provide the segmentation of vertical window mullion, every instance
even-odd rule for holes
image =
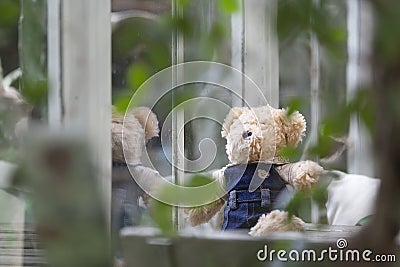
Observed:
[[[243,25],[244,33],[242,42],[243,44],[243,72],[251,78],[262,91],[271,106],[275,107],[279,107],[279,61],[278,42],[276,32],[277,4],[276,0],[265,1],[251,0],[243,1]],[[243,88],[243,98],[252,106],[264,105],[263,101],[259,98],[257,94],[250,91],[246,88]]]
[[[307,146],[313,146],[317,144],[318,140],[318,128],[320,121],[320,48],[318,39],[315,33],[311,32],[310,39],[310,52],[311,56],[310,69],[310,93],[311,97],[310,101],[311,107],[310,106],[311,114],[311,126],[310,135]],[[311,223],[318,223],[320,214],[318,204],[312,198],[311,203]],[[314,0],[312,5],[319,6],[319,0]],[[318,157],[314,157],[313,160],[318,161]]]
[[[173,183],[180,185],[184,184],[184,172],[185,168],[184,164],[185,160],[184,149],[184,139],[185,135],[184,130],[184,109],[174,108],[176,102],[175,95],[173,92],[172,97],[172,169],[172,175]],[[174,30],[172,38],[172,61],[172,88],[175,88],[183,78],[184,73],[174,66],[184,62],[184,37],[182,32],[177,29]],[[173,210],[173,218],[175,227],[178,231],[184,227],[184,215],[181,209],[176,206]],[[183,10],[178,0],[172,0],[172,15],[174,18],[183,16]]]
[[[60,0],[54,0],[52,1],[48,1],[47,5],[48,11],[48,21],[47,25],[48,33],[48,76],[49,84],[48,107],[49,110],[48,115],[48,120],[50,128],[61,128],[62,114],[62,110],[61,79],[61,65],[62,57],[61,59],[60,18],[61,14],[60,5]]]
[[[111,67],[111,2],[107,0],[64,0],[52,1],[51,6],[48,7],[52,13],[48,23],[56,23],[49,26],[49,38],[56,38],[49,41],[48,53],[49,67],[54,68],[49,71],[49,113],[56,112],[49,116],[49,124],[55,128],[61,128],[66,131],[77,132],[90,145],[92,161],[98,174],[98,181],[102,196],[107,222],[110,223],[111,195]]]
[[[347,80],[347,98],[349,102],[354,98],[361,86],[370,85],[371,69],[369,60],[372,46],[372,13],[368,1],[354,0],[348,0],[347,3],[348,13],[347,11],[348,47]],[[349,140],[353,145],[348,149],[347,158],[347,172],[374,176],[374,167],[372,155],[372,144],[371,137],[356,113],[350,118],[349,135]]]

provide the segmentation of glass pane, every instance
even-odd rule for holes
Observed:
[[[286,27],[295,27],[296,23],[298,24],[301,18],[297,18],[289,19],[290,15],[290,10],[287,6],[294,6],[286,1],[282,1],[279,11],[278,24],[278,29],[280,29],[279,52],[279,66],[280,72],[279,77],[280,85],[279,94],[281,107],[293,105],[297,106],[305,117],[307,122],[307,132],[303,142],[299,144],[300,150],[310,149],[310,145],[306,147],[310,138],[314,116],[320,117],[318,123],[323,122],[327,117],[337,112],[337,108],[346,104],[346,66],[347,62],[345,57],[346,53],[346,41],[344,37],[346,30],[346,1],[325,1],[321,2],[320,12],[327,12],[327,16],[323,19],[319,18],[314,18],[322,23],[327,23],[334,25],[335,33],[331,32],[332,36],[328,36],[324,39],[323,33],[319,32],[314,36],[317,42],[318,52],[312,47],[311,34],[312,29],[300,27],[296,30],[286,32]],[[344,155],[331,168],[346,169],[346,160]],[[313,75],[318,81],[319,87],[317,88],[316,99],[312,98],[312,80]],[[318,65],[318,77],[315,77],[315,72],[311,69],[312,65],[312,60],[317,56]],[[319,111],[313,111],[311,107],[313,104],[318,104]],[[315,144],[316,140],[313,140],[311,146]],[[314,1],[315,4],[321,1]],[[324,28],[329,28],[326,24]]]
[[[19,68],[19,61],[18,38],[18,25],[20,10],[20,5],[19,1],[2,1],[0,4],[0,61],[0,118],[1,125],[0,140],[0,160],[15,161],[15,150],[16,146],[15,133],[15,126],[24,114],[21,114],[21,108],[19,104],[21,99],[19,84],[19,79],[12,79],[8,82],[7,79],[11,77],[13,72]],[[4,85],[3,83],[10,83],[12,84]]]
[[[37,240],[25,237],[31,234],[30,226],[33,221],[31,206],[31,201],[26,198],[25,191],[21,189],[27,187],[23,175],[18,175],[18,182],[16,182],[16,174],[26,153],[23,140],[26,134],[28,119],[41,119],[46,120],[47,42],[46,36],[47,32],[47,8],[46,1],[40,1],[28,0],[24,1],[12,0],[1,0],[0,5],[0,243],[4,244],[0,247],[0,265],[6,265],[19,266],[32,264],[29,259],[23,259],[24,251],[28,251],[28,247],[37,246]],[[30,251],[31,258],[35,256],[40,263],[39,252]],[[5,251],[12,251],[12,253],[5,253]]]
[[[144,81],[161,70],[171,65],[171,46],[172,30],[166,25],[167,20],[170,16],[171,12],[171,2],[167,0],[157,1],[125,1],[113,0],[112,5],[112,70],[113,102],[121,111],[126,108],[130,98]],[[157,167],[161,175],[166,176],[171,175],[171,167],[162,152],[159,138],[154,138],[149,141],[147,148],[153,164]],[[144,101],[135,106],[146,106],[153,109],[153,111],[157,116],[161,130],[164,125],[164,120],[171,103],[162,102],[162,105]],[[147,92],[149,100],[155,97],[159,94],[155,89]],[[164,151],[171,151],[167,147]]]
[[[241,103],[239,96],[233,97],[229,88],[202,82],[196,82],[179,86],[174,89],[175,78],[180,79],[187,77],[187,73],[180,74],[174,73],[174,69],[165,69],[173,64],[198,60],[219,62],[230,65],[231,59],[231,15],[220,6],[217,1],[205,1],[118,1],[113,1],[113,34],[112,38],[113,50],[113,104],[122,111],[126,107],[131,96],[137,97],[143,92],[143,97],[133,103],[131,107],[147,106],[155,113],[159,121],[160,133],[159,138],[152,138],[146,146],[146,151],[142,158],[143,165],[158,171],[167,180],[177,179],[178,168],[183,168],[184,176],[212,171],[220,168],[228,163],[225,151],[225,142],[221,136],[221,125],[233,102]],[[155,79],[161,70],[169,72],[165,82],[158,82],[158,86],[147,86],[143,82],[148,78]],[[177,183],[187,183],[186,179],[178,179]]]
[[[227,157],[225,153],[225,142],[221,136],[221,124],[232,103],[232,93],[229,88],[223,88],[222,86],[204,83],[197,83],[189,85],[185,85],[182,89],[187,92],[191,92],[191,98],[198,101],[191,101],[184,110],[185,114],[184,137],[185,150],[184,155],[186,172],[191,173],[204,172],[218,169],[227,164]],[[183,18],[190,27],[188,31],[183,33],[184,43],[184,61],[212,61],[230,65],[231,61],[231,16],[223,10],[217,1],[208,0],[204,1],[189,1],[187,5],[183,7]]]

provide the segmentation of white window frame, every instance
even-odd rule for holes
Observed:
[[[372,71],[371,69],[370,58],[372,46],[372,37],[373,30],[372,9],[368,1],[358,0],[347,0],[348,15],[347,19],[348,41],[347,45],[348,53],[348,60],[346,73],[347,93],[347,97],[348,101],[352,100],[361,86],[367,86],[371,84]],[[366,129],[365,125],[361,122],[359,116],[353,115],[350,120],[349,135],[349,146],[347,154],[347,171],[350,173],[361,174],[373,177],[375,176],[375,169],[373,157],[371,136]]]
[[[88,143],[91,150],[92,162],[98,175],[99,183],[102,194],[107,222],[110,223],[111,195],[111,66],[111,0],[49,0],[48,5],[48,50],[49,108],[48,117],[50,128],[54,130],[63,130],[77,133]]]
[[[262,91],[270,105],[276,108],[279,106],[279,56],[278,39],[276,33],[277,5],[277,0],[264,1],[254,0],[246,0],[244,1],[238,1],[241,3],[240,12],[232,14],[231,21],[232,34],[231,38],[232,42],[231,44],[232,54],[231,65],[252,79],[255,83]],[[265,104],[259,98],[255,99],[253,96],[258,94],[252,94],[243,84],[242,88],[241,97],[252,103],[263,105]],[[243,103],[232,103],[237,106],[241,106]]]

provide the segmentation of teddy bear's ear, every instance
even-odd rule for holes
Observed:
[[[159,131],[158,122],[156,115],[147,107],[137,107],[132,110],[132,113],[142,126],[145,131],[145,137],[146,141],[147,141],[154,137],[158,136]]]
[[[223,123],[222,128],[221,134],[224,139],[228,134],[230,129],[230,127],[234,121],[238,119],[243,112],[244,108],[242,107],[233,107],[229,112]]]
[[[306,129],[306,122],[304,117],[300,112],[296,111],[290,114],[291,115],[288,114],[286,109],[281,109],[280,115],[280,119],[282,124],[282,129],[284,132],[285,138],[287,143],[286,145],[296,146],[300,141],[301,141]]]

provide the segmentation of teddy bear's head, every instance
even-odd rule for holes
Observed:
[[[148,107],[137,107],[127,112],[125,116],[125,122],[124,119],[124,115],[119,114],[114,108],[112,112],[112,156],[113,162],[133,164],[140,164],[141,160],[140,159],[145,145],[152,137],[158,136],[159,130],[157,117]]]
[[[276,109],[269,106],[263,106],[254,108],[240,107],[235,107],[231,109],[224,122],[221,134],[227,141],[226,150],[230,163],[235,164],[243,164],[257,161],[278,163],[284,161],[281,156],[282,149],[288,146],[296,146],[301,140],[306,128],[306,123],[303,115],[296,111],[288,115],[287,109]]]

